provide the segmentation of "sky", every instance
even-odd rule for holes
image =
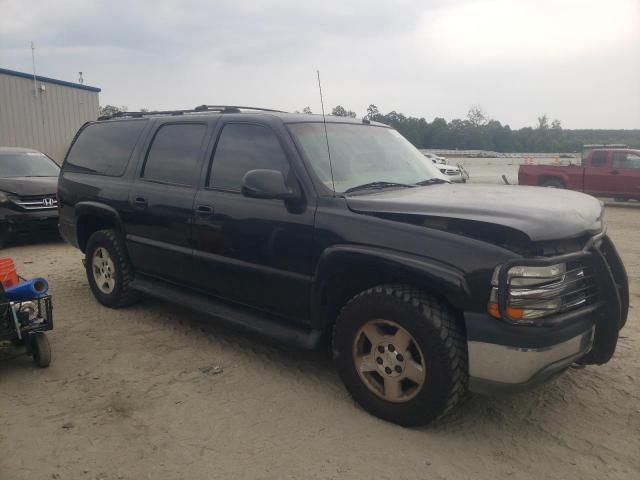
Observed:
[[[86,84],[101,87],[100,104],[126,105],[130,110],[191,108],[204,103],[260,106],[293,111],[309,106],[315,114],[321,112],[315,71],[320,69],[326,110],[340,104],[362,116],[373,102],[383,114],[393,110],[432,121],[434,117],[464,118],[471,106],[478,105],[492,118],[516,128],[534,125],[541,114],[561,121],[564,128],[640,128],[640,0],[324,0],[320,1],[290,0],[245,1],[241,0],[0,0],[0,67],[32,73],[30,41],[34,41],[37,74],[74,82],[82,70]]]

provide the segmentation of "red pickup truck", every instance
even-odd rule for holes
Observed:
[[[519,167],[518,179],[520,185],[527,185],[563,188],[584,192],[595,196],[610,197],[623,200],[630,199],[640,199],[640,150],[626,149],[593,149],[582,161],[582,165],[555,166],[551,165],[523,165]]]

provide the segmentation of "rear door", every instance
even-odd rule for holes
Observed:
[[[311,282],[311,252],[315,207],[306,200],[299,200],[294,203],[282,200],[247,198],[241,192],[242,179],[247,171],[257,169],[281,170],[288,182],[299,182],[292,161],[296,154],[292,144],[288,143],[282,132],[278,135],[271,125],[259,122],[243,123],[231,118],[224,118],[216,135],[217,140],[206,180],[197,194],[194,210],[194,259],[200,287],[214,295],[284,316],[300,320],[307,317]]]
[[[612,172],[610,152],[605,150],[595,150],[591,152],[591,156],[588,160],[588,164],[584,168],[584,185],[583,192],[598,196],[611,196],[616,190],[616,184],[617,180]]]
[[[128,221],[127,236],[130,257],[136,270],[173,281],[190,283],[192,279],[191,271],[192,263],[192,214],[197,181],[202,164],[208,129],[207,121],[171,121],[158,124],[153,134],[132,186],[129,199],[131,215]]]
[[[640,199],[640,151],[615,151],[613,154],[613,171],[617,173],[617,191],[615,196],[619,198],[631,198]]]

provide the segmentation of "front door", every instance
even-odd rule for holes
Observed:
[[[234,123],[229,118],[221,127],[206,183],[197,193],[194,211],[194,256],[200,287],[217,296],[297,320],[304,320],[308,315],[311,275],[311,248],[315,207],[302,200],[291,203],[282,200],[247,198],[241,192],[242,179],[247,171],[257,169],[281,170],[289,182],[298,182],[289,160],[294,153],[286,151],[275,132],[265,124]]]
[[[611,159],[608,151],[602,150],[593,151],[589,160],[589,164],[584,167],[584,192],[597,196],[607,196],[612,194],[616,188],[615,183],[616,181],[615,174],[612,174]]]
[[[640,199],[640,152],[621,151],[623,152],[613,152],[613,170],[617,172],[617,192],[616,196],[620,198],[631,198]]]
[[[178,282],[192,283],[191,271],[193,251],[191,246],[193,205],[198,177],[206,143],[207,123],[177,123],[164,123],[156,130],[136,179],[132,187],[129,200],[132,213],[127,230],[127,239],[129,254],[134,267],[138,271]]]

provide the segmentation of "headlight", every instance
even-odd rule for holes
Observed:
[[[5,192],[1,191],[0,192],[0,205],[10,202],[9,201],[8,195]]]
[[[495,269],[492,280],[492,288],[489,300],[488,311],[492,316],[516,323],[530,324],[541,318],[556,314],[585,304],[593,295],[593,285],[582,264],[566,264],[562,263],[548,266],[514,266],[509,269],[506,276],[506,286],[503,290],[506,296],[505,311],[500,312],[499,291],[499,283],[500,265]]]

